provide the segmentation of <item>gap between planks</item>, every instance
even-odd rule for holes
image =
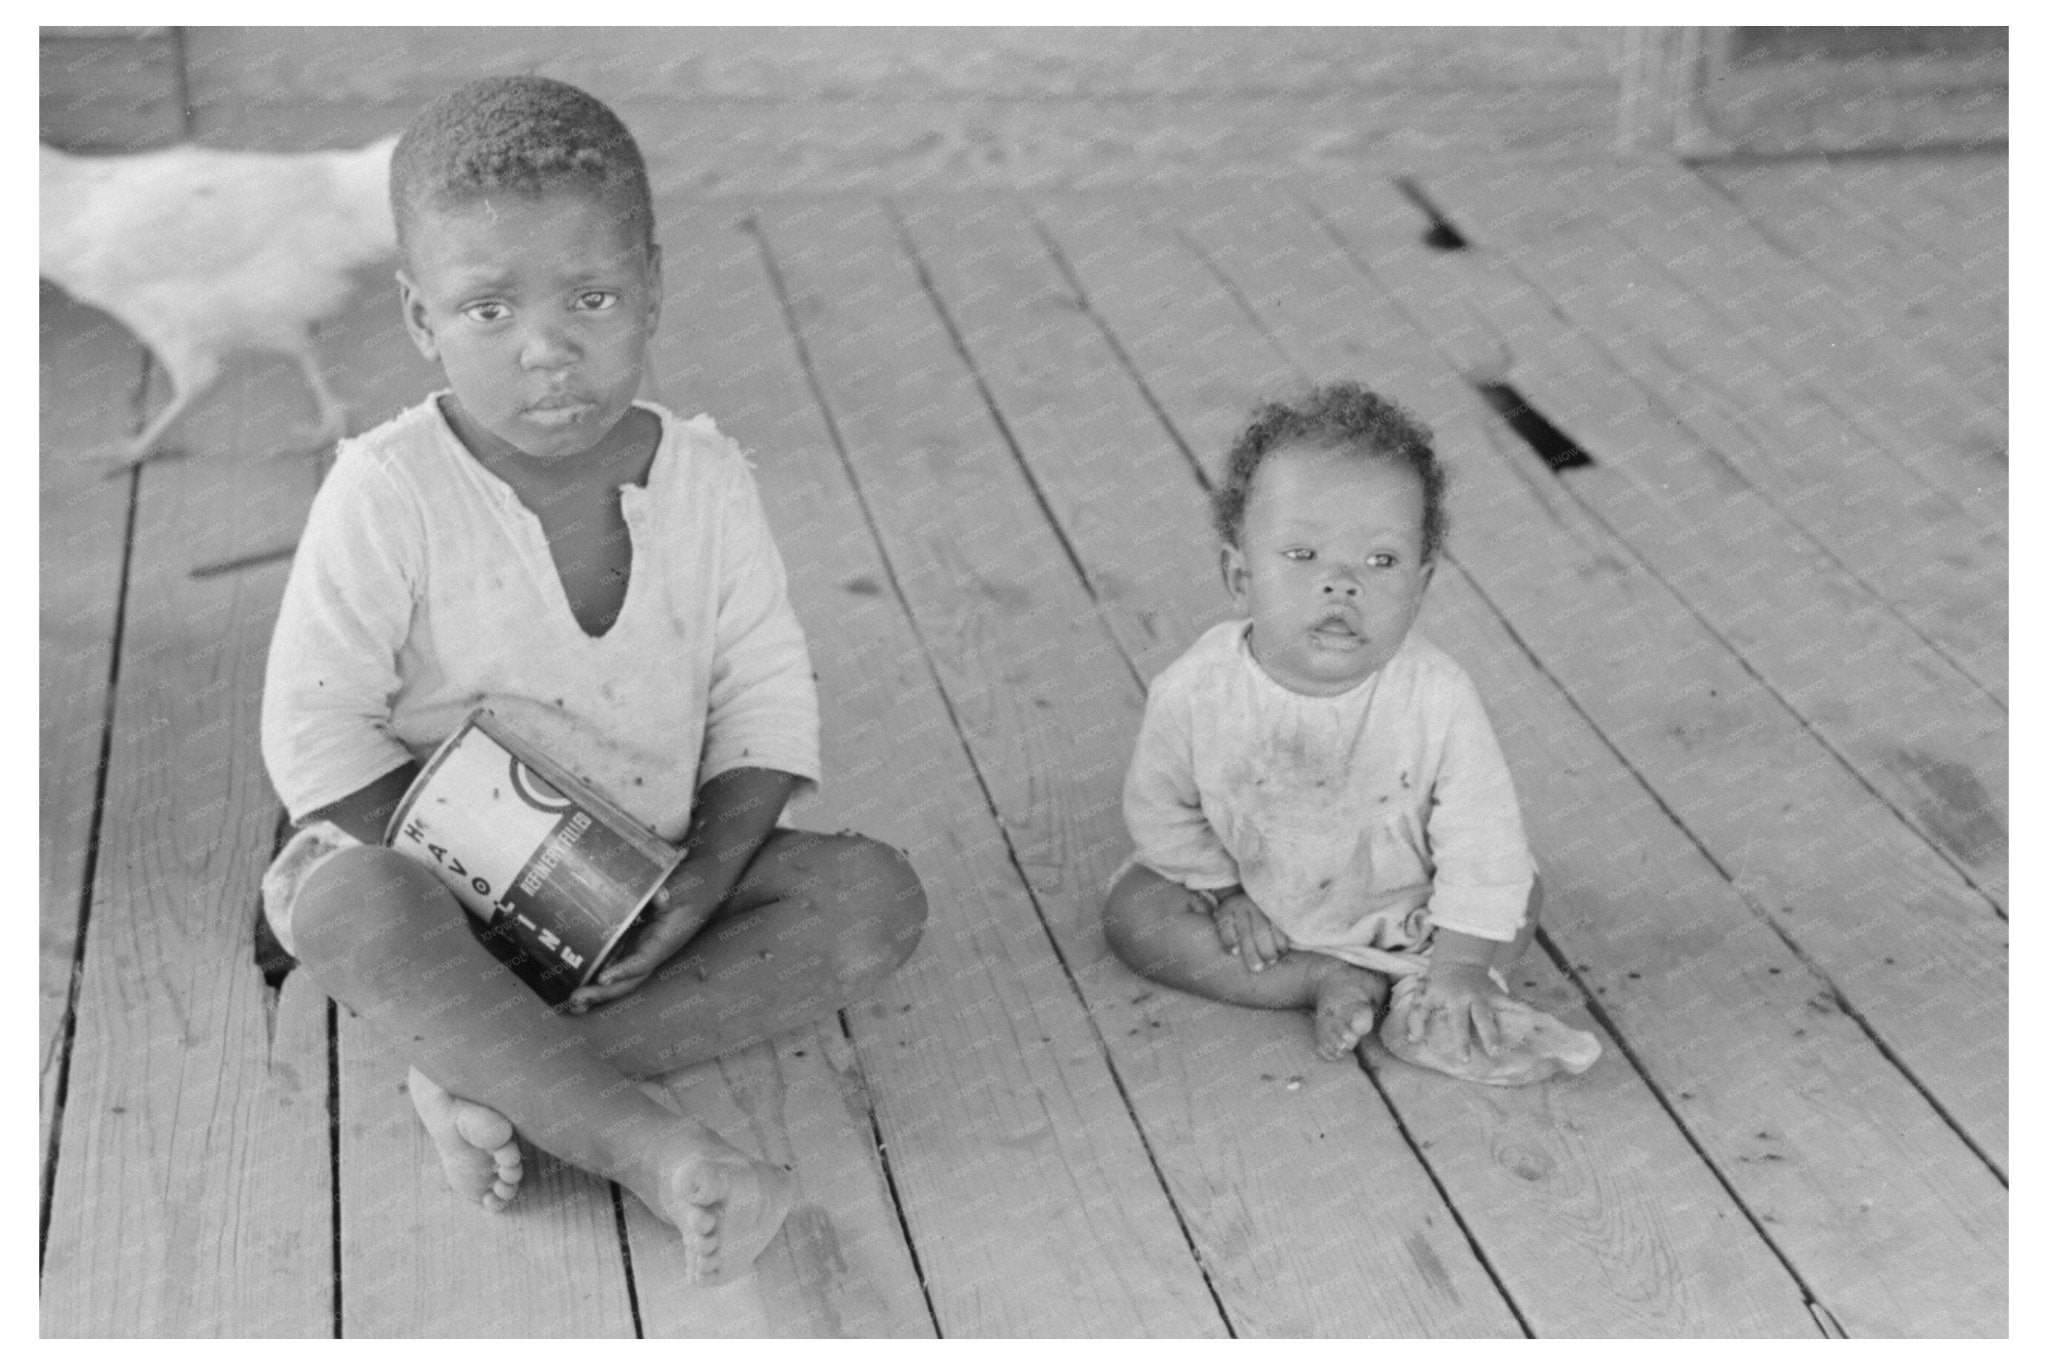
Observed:
[[[44,335],[41,359],[39,574],[39,880],[40,1162],[39,1265],[46,1251],[53,1194],[101,834],[139,480],[135,471],[114,482],[88,461],[106,457],[140,427],[150,370],[149,356],[110,319],[44,284],[39,299]],[[135,383],[127,405],[89,400],[78,388],[104,372],[132,369]]]

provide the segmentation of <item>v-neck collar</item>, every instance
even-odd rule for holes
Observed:
[[[540,518],[509,482],[470,451],[450,423],[440,401],[452,391],[443,388],[428,397],[436,429],[463,467],[476,477],[522,529],[531,574],[543,583],[542,591],[559,618],[586,648],[604,645],[618,637],[634,606],[645,594],[642,580],[649,576],[638,526],[653,486],[674,458],[669,449],[676,426],[673,416],[660,405],[636,399],[633,406],[652,415],[660,428],[643,483],[618,483],[621,516],[632,552],[632,566],[618,611],[603,633],[592,635],[575,614]]]

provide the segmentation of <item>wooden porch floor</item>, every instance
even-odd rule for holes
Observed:
[[[710,413],[751,450],[821,677],[828,786],[805,823],[859,829],[908,848],[932,895],[921,951],[882,995],[806,1031],[670,1080],[682,1104],[740,1144],[798,1168],[800,1207],[751,1280],[688,1290],[666,1230],[603,1182],[542,1162],[513,1212],[490,1217],[449,1193],[400,1088],[405,1069],[298,972],[268,981],[251,950],[258,881],[281,830],[255,744],[261,668],[288,552],[318,481],[313,460],[274,457],[278,427],[312,411],[289,368],[249,361],[182,428],[192,455],[105,481],[78,460],[138,427],[151,395],[148,358],[121,329],[45,286],[42,302],[42,1328],[47,1335],[2003,1335],[2007,1325],[2005,159],[2001,154],[1686,169],[1671,162],[1450,164],[1157,194],[785,199],[734,211],[657,184],[669,292],[654,397]],[[1421,628],[1474,672],[1508,751],[1550,894],[1547,927],[1516,987],[1607,1043],[1581,1080],[1510,1093],[1457,1085],[1390,1061],[1319,1065],[1303,1018],[1211,1006],[1132,977],[1104,949],[1098,895],[1128,849],[1117,802],[1148,679],[1224,611],[1202,490],[1255,396],[1338,374],[1366,378],[1426,417],[1453,467],[1450,552]],[[323,343],[361,426],[417,399],[429,381],[378,288]]]

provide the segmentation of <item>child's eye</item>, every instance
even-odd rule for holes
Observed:
[[[470,305],[462,310],[464,315],[480,323],[493,323],[503,320],[509,316],[509,309],[501,302],[487,301]]]
[[[1389,568],[1394,567],[1398,558],[1390,552],[1379,552],[1368,557],[1368,564],[1377,568]]]
[[[584,291],[577,299],[578,306],[587,311],[598,311],[615,306],[620,300],[620,295],[616,291],[602,290]]]
[[[1316,552],[1312,548],[1304,547],[1292,547],[1281,552],[1284,558],[1300,563],[1312,562],[1316,557]]]

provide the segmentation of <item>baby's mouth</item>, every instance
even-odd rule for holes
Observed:
[[[1318,619],[1310,628],[1308,633],[1312,641],[1323,647],[1330,648],[1348,649],[1360,647],[1365,643],[1364,638],[1345,615],[1332,612]]]

